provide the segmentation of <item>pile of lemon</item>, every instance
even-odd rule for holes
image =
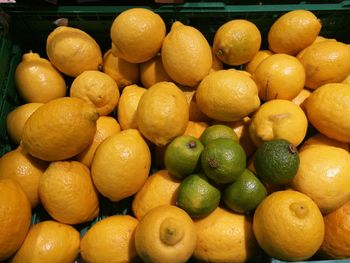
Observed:
[[[73,262],[80,255],[84,262],[186,262],[191,259],[202,262],[262,262],[266,256],[289,261],[305,260],[312,257],[327,258],[350,258],[350,158],[348,145],[350,138],[350,45],[320,36],[321,23],[313,13],[305,10],[291,11],[278,18],[271,27],[267,37],[269,50],[261,50],[262,35],[256,25],[246,20],[231,20],[218,28],[211,46],[201,32],[191,26],[174,21],[169,32],[160,16],[148,9],[134,8],[118,14],[110,29],[111,49],[103,54],[97,42],[85,31],[67,26],[59,26],[48,35],[46,45],[47,60],[32,52],[24,54],[15,74],[17,90],[25,103],[7,114],[7,133],[18,147],[0,158],[0,261],[21,262]],[[74,226],[95,220],[100,214],[99,201],[101,196],[116,202],[132,197],[131,215],[114,215],[103,219],[91,226],[83,237]],[[31,225],[31,215],[40,204],[53,219]],[[73,82],[67,87],[69,78]]]

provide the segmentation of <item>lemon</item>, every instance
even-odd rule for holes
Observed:
[[[254,214],[253,225],[254,234],[261,248],[270,256],[280,260],[289,261],[301,261],[310,258],[319,248],[323,242],[324,234],[324,224],[322,215],[317,206],[308,196],[299,192],[290,190],[284,190],[275,192],[266,197],[257,208]]]
[[[174,177],[170,176],[168,170],[160,170],[148,177],[146,181],[142,187],[136,194],[133,200],[132,207],[133,212],[137,219],[141,220],[144,215],[154,208],[159,206],[166,205],[176,205],[177,192],[180,185],[180,181]]]
[[[74,262],[79,253],[80,237],[79,232],[71,226],[53,221],[44,221],[37,224],[32,225],[24,242],[13,258],[11,260],[12,263],[20,263],[24,262],[33,263],[44,263],[49,262],[54,263],[67,262]]]
[[[161,56],[160,55],[156,55],[156,56],[149,60],[145,62],[140,64],[140,80],[143,86],[143,87],[148,88],[157,83],[165,81],[168,82],[172,81],[171,79],[165,70],[163,65]]]
[[[255,74],[254,73],[259,64],[265,59],[273,54],[270,50],[259,50],[249,63],[246,64],[245,69],[245,70],[251,74]]]
[[[95,40],[88,34],[80,29],[66,26],[60,26],[56,28],[48,35],[46,45],[46,53],[51,63],[60,71],[68,76],[75,77],[87,70],[98,70],[102,62],[102,54],[99,46]]]
[[[318,133],[304,141],[302,145],[302,149],[304,149],[309,146],[318,145],[325,145],[332,146],[344,149],[344,150],[349,151],[349,147],[347,143],[338,141],[330,138],[320,133]]]
[[[170,78],[180,84],[191,87],[195,87],[210,71],[212,64],[212,57],[211,48],[206,39],[200,31],[193,27],[184,25],[181,22],[177,21],[173,23],[170,31],[165,38],[162,47],[161,54],[163,65]]]
[[[221,121],[234,121],[239,120],[257,110],[260,105],[260,101],[258,95],[258,89],[254,81],[248,76],[238,71],[232,70],[220,70],[210,74],[203,79],[199,85],[196,92],[196,103],[201,111],[211,118]]]
[[[40,159],[49,161],[58,160],[63,160],[74,156],[82,151],[92,142],[96,129],[96,122],[98,118],[98,114],[94,106],[80,99],[76,98],[65,97],[53,100],[38,108],[29,118],[26,122],[23,129],[22,142],[23,149],[27,151],[32,155]]]
[[[151,87],[144,93],[139,102],[136,115],[138,128],[143,135],[152,142],[159,146],[165,145],[178,136],[183,134],[186,128],[189,118],[189,106],[186,98],[183,92],[172,82],[159,82]]]
[[[96,71],[85,71],[74,79],[70,89],[70,96],[79,98],[89,103],[93,104],[96,108],[100,116],[108,115],[112,112],[117,105],[119,98],[119,90],[117,85],[115,81],[108,75],[102,72]]]
[[[16,180],[21,186],[31,204],[32,209],[40,203],[39,198],[39,194],[38,190],[40,178],[46,169],[48,165],[48,163],[37,159],[31,156],[20,147],[7,153],[0,158],[0,178],[7,178]]]
[[[203,113],[199,108],[196,101],[196,90],[191,90],[189,89],[183,90],[189,104],[189,119],[190,121],[199,122],[209,122],[210,120],[210,118]]]
[[[40,199],[46,211],[56,220],[62,223],[69,224],[77,224],[90,221],[97,217],[99,212],[98,195],[93,185],[89,169],[84,165],[75,161],[60,161],[56,162],[52,162],[48,168],[40,178],[39,187],[39,191]]]
[[[185,135],[193,136],[194,137],[198,139],[199,139],[202,134],[203,133],[205,129],[209,127],[209,124],[206,122],[197,122],[189,121],[185,131],[184,134]]]
[[[7,131],[10,137],[16,144],[20,143],[23,131],[24,124],[36,109],[37,109],[44,104],[42,103],[28,103],[20,106],[11,111],[7,116],[6,121],[6,125]]]
[[[283,53],[291,55],[295,55],[301,50],[312,44],[318,35],[320,31],[322,26],[320,22],[315,15],[311,12],[307,10],[294,10],[284,14],[277,19],[272,25],[268,33],[268,39],[269,47],[273,52],[278,53]]]
[[[254,23],[247,20],[241,19],[236,19],[227,22],[220,27],[215,34],[213,42],[214,51],[217,56],[220,60],[226,64],[233,66],[244,64],[252,60],[259,50],[261,43],[261,35],[259,30]]]
[[[308,121],[305,114],[301,108],[290,101],[278,99],[272,100],[265,103],[256,111],[252,118],[249,128],[249,132],[252,140],[257,147],[265,141],[276,139],[284,139],[296,146],[302,142],[306,134]]]
[[[148,146],[138,131],[133,129],[128,129],[115,134],[111,136],[101,143],[97,149],[91,167],[91,171],[94,184],[99,192],[106,197],[113,201],[118,201],[135,194],[139,190],[145,182],[149,174],[151,162],[151,155]]]
[[[22,244],[28,232],[31,220],[31,210],[30,203],[26,195],[19,184],[14,179],[0,179],[0,187],[1,191],[0,200],[0,260],[2,261],[8,258],[18,250]]]
[[[113,55],[123,59],[131,63],[142,63],[154,57],[160,50],[166,31],[165,23],[159,15],[150,10],[143,8],[131,8],[120,13],[113,22],[110,31],[110,35],[113,43],[112,50]]]
[[[137,257],[135,245],[135,230],[138,224],[138,220],[128,215],[116,215],[101,220],[92,226],[84,236],[81,241],[80,251],[84,262],[91,263],[107,263],[114,262],[116,263],[133,262]]]
[[[151,262],[155,263],[170,262],[175,263],[186,262],[191,257],[196,245],[196,232],[194,224],[192,220],[186,212],[176,206],[164,205],[155,208],[148,212],[141,220],[136,228],[135,237],[136,250],[138,254],[144,262]]]
[[[205,146],[211,142],[212,141],[221,138],[228,138],[237,141],[238,139],[237,135],[236,134],[233,130],[233,129],[228,126],[220,124],[214,124],[216,125],[212,125],[205,129],[200,138],[200,139],[204,146]]]
[[[221,60],[217,57],[213,48],[211,48],[212,54],[212,65],[210,71],[210,73],[215,71],[222,70],[223,68],[223,64]]]
[[[306,108],[307,98],[311,95],[311,91],[305,88],[301,90],[298,95],[291,100],[292,102],[301,107],[304,112],[306,112]]]
[[[45,103],[49,101],[66,95],[66,86],[64,78],[62,76],[49,61],[41,57],[36,53],[29,52],[22,56],[22,61],[18,65],[15,72],[15,79],[17,90],[21,97],[27,102]]]

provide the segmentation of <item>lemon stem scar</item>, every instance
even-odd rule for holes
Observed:
[[[208,162],[209,166],[212,168],[217,168],[219,165],[217,160],[213,159],[209,159]]]
[[[188,147],[191,149],[196,148],[196,146],[197,146],[195,141],[192,141],[188,142]]]
[[[161,223],[160,228],[160,238],[161,242],[167,245],[172,246],[176,244],[181,241],[184,235],[184,232],[180,222],[179,222],[173,218],[167,218]]]
[[[297,217],[303,219],[301,218],[305,218],[305,217],[308,213],[308,208],[304,205],[303,204],[294,202],[295,203],[290,204],[290,208],[293,213],[294,211],[294,213]]]
[[[217,56],[221,56],[225,54],[224,53],[223,50],[219,49],[216,53]]]
[[[290,144],[289,143],[288,148],[290,152],[290,153],[295,154],[297,151],[296,147],[292,144]]]

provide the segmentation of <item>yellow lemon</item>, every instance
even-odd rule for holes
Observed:
[[[70,91],[70,96],[79,98],[89,103],[93,104],[96,108],[100,116],[108,115],[112,112],[117,105],[119,98],[119,90],[117,85],[115,81],[108,75],[102,72],[96,71],[84,71],[83,73],[76,77],[71,86]]]
[[[92,181],[89,169],[84,165],[75,161],[60,161],[56,162],[52,162],[40,179],[39,186],[39,193],[41,202],[48,213],[56,220],[62,223],[69,224],[77,224],[90,221],[97,217],[99,211],[98,196],[93,184]]]
[[[206,122],[197,122],[189,121],[185,131],[183,135],[189,135],[194,137],[198,139],[199,139],[201,135],[204,131],[205,129],[209,127],[209,124]]]
[[[157,55],[156,56],[149,60],[145,62],[140,64],[140,80],[143,86],[144,87],[148,89],[150,87],[155,84],[159,82],[166,81],[172,81],[171,79],[165,70],[162,61],[161,56]]]
[[[186,262],[191,256],[195,248],[197,239],[195,227],[193,222],[189,215],[183,210],[175,206],[169,205],[165,205],[154,208],[145,215],[139,223],[136,229],[135,236],[135,243],[137,252],[143,261],[156,263],[169,262],[175,263]]]
[[[53,221],[45,221],[37,224],[32,225],[22,246],[11,260],[11,263],[20,263],[24,262],[31,263],[58,263],[63,262],[72,263],[77,257],[79,253],[80,235],[78,231],[71,226]]]
[[[112,52],[114,56],[124,59],[129,62],[134,63],[142,63],[154,57],[159,51],[166,33],[165,23],[159,15],[150,10],[143,8],[131,8],[119,14],[114,20],[110,30],[110,35],[113,43]]]
[[[302,145],[302,149],[305,149],[305,147],[316,145],[325,145],[332,146],[344,149],[344,150],[349,151],[349,147],[347,143],[338,141],[330,138],[320,133],[317,133],[317,134],[309,138],[305,141],[304,141]]]
[[[267,101],[275,99],[283,99],[290,100],[297,96],[304,87],[305,81],[305,72],[303,66],[299,61],[299,60],[292,56],[284,54],[274,54],[265,59],[259,64],[254,73],[253,78],[258,86],[259,92],[259,96],[262,100]]]
[[[97,149],[92,164],[91,169],[93,181],[98,191],[103,195],[113,201],[118,201],[135,194],[142,186],[145,182],[149,173],[151,161],[151,155],[148,146],[138,131],[133,129],[128,129],[115,134],[106,139]]]
[[[2,261],[8,258],[18,250],[22,244],[28,232],[31,220],[31,210],[30,203],[26,195],[19,184],[14,179],[0,179],[0,187],[1,191],[0,200],[0,260]]]
[[[74,156],[82,151],[92,142],[96,129],[96,122],[99,116],[94,106],[78,98],[65,97],[53,100],[38,108],[29,118],[24,125],[22,139],[22,145],[25,150],[35,157],[40,159],[49,161],[58,160],[63,160]]]
[[[96,132],[93,139],[92,143],[84,150],[75,157],[76,160],[82,163],[88,167],[91,167],[91,164],[95,153],[98,146],[107,138],[116,133],[120,132],[120,126],[117,121],[117,120],[112,117],[106,116],[102,116],[100,117],[99,117],[96,123]]]
[[[332,146],[318,144],[306,147],[302,147],[299,151],[300,164],[296,175],[291,183],[292,188],[305,194],[314,200],[320,209],[322,213],[328,213],[340,207],[350,199],[350,155],[346,150]]]
[[[195,221],[195,225],[197,234],[197,242],[193,257],[202,262],[230,262],[235,263],[245,262],[251,260],[258,262],[260,257],[260,250],[254,236],[252,223],[248,216],[234,213],[225,209],[218,207],[208,216],[202,219]]]
[[[269,141],[275,139],[284,139],[290,142],[296,146],[302,142],[306,134],[308,122],[305,114],[302,109],[291,101],[276,99],[277,100],[272,100],[265,103],[258,109],[252,117],[251,123],[249,127],[249,132],[252,140],[257,147],[265,141]]]
[[[43,58],[40,58],[39,54],[30,52],[23,55],[22,60],[18,65],[16,69],[15,76],[15,80],[17,89],[20,95],[25,101],[30,102],[45,103],[49,101],[66,95],[66,86],[65,81],[61,74],[57,71],[49,61]]]
[[[7,115],[6,124],[7,131],[12,140],[17,144],[19,144],[20,143],[23,131],[24,124],[36,109],[37,109],[44,104],[42,103],[28,103],[20,106],[16,108]]]
[[[147,90],[140,99],[137,109],[136,116],[138,128],[147,139],[159,146],[165,145],[177,136],[182,135],[186,128],[189,118],[189,106],[186,98],[184,94],[176,85],[171,82],[159,82]]]
[[[137,108],[140,100],[143,95],[146,91],[146,89],[138,86],[136,84],[125,87],[120,97],[117,110],[118,120],[120,124],[122,130],[131,129],[136,129],[138,128],[136,116]]]
[[[246,64],[245,69],[245,70],[251,74],[255,74],[254,73],[259,64],[265,59],[273,54],[271,51],[267,50],[259,50],[249,63]]]
[[[102,63],[102,54],[99,46],[95,40],[87,33],[79,29],[66,26],[59,26],[50,33],[47,39],[46,46],[46,53],[51,63],[60,71],[68,76],[75,77],[87,70],[98,70]]]
[[[80,249],[83,260],[87,263],[108,263],[112,262],[117,263],[133,262],[137,258],[137,254],[135,246],[135,230],[138,224],[138,220],[128,215],[115,215],[101,220],[92,226],[84,236],[81,241]]]
[[[221,121],[236,121],[248,115],[258,109],[260,102],[258,95],[258,89],[254,81],[250,77],[245,75],[238,71],[230,70],[220,70],[210,74],[206,77],[203,80],[198,87],[196,93],[196,102],[200,110],[213,119]]]
[[[301,90],[298,95],[294,97],[291,101],[302,108],[305,113],[306,111],[306,107],[307,99],[311,94],[312,92],[309,90],[304,88],[304,89]]]
[[[214,51],[217,56],[220,60],[226,64],[233,66],[244,64],[252,60],[259,50],[261,43],[261,35],[259,30],[254,23],[247,20],[241,19],[236,19],[227,22],[220,27],[215,34],[213,42]]]
[[[7,153],[0,158],[0,178],[7,178],[16,180],[21,186],[31,204],[32,208],[36,207],[39,203],[39,193],[38,191],[40,178],[46,169],[49,164],[31,156],[27,153],[20,147],[18,148],[14,150]]]
[[[308,259],[318,250],[322,243],[324,236],[324,224],[322,215],[317,206],[309,197],[299,192],[290,190],[284,190],[275,192],[266,197],[259,205],[254,213],[253,228],[255,236],[261,248],[270,256],[280,260],[289,261],[300,261]]]
[[[206,122],[210,121],[210,118],[203,113],[199,108],[196,101],[196,90],[190,90],[187,89],[183,90],[189,104],[189,119],[190,121],[199,122]]]
[[[301,58],[305,53],[313,44],[325,41],[336,41],[335,39],[331,39],[320,36],[317,36],[315,40],[314,40],[312,44],[301,50],[296,56],[296,59],[297,57],[300,61]]]
[[[301,50],[312,44],[318,35],[320,31],[322,26],[320,22],[315,15],[311,12],[307,10],[294,10],[289,12],[288,12],[277,19],[272,25],[268,33],[268,39],[269,47],[273,52],[278,53],[283,53],[291,55],[295,55]]]
[[[319,131],[325,135],[333,139],[345,142],[350,142],[350,110],[349,106],[350,100],[350,84],[342,83],[331,83],[322,86],[312,93],[307,100],[306,109],[308,118],[311,124]]]
[[[112,50],[110,49],[104,54],[103,59],[103,72],[107,74],[115,80],[120,90],[127,86],[137,83],[139,78],[139,68],[138,64],[128,62],[125,60],[117,57],[112,54]]]
[[[166,205],[175,205],[176,203],[177,191],[180,185],[180,181],[170,176],[167,170],[160,170],[149,176],[145,183],[142,187],[136,194],[133,200],[132,209],[136,217],[141,220],[144,215],[154,208],[159,206]]]
[[[193,27],[184,25],[177,20],[172,26],[170,31],[165,38],[162,46],[161,55],[164,67],[171,79],[178,83],[186,86],[195,87],[210,71],[212,64],[212,57],[211,48],[206,39],[200,31]]]
[[[343,83],[350,84],[350,74],[341,82]]]
[[[216,55],[213,48],[211,48],[212,54],[212,65],[210,71],[210,73],[215,71],[222,70],[223,68],[223,64],[222,62]]]

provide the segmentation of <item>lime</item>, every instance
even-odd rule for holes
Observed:
[[[204,174],[193,174],[184,179],[180,185],[178,190],[177,201],[177,205],[181,208],[185,210],[191,217],[196,218],[204,217],[208,215],[218,207],[220,201],[221,195],[220,190],[211,184],[208,180]]]
[[[169,174],[177,178],[183,178],[195,172],[198,166],[201,153],[204,147],[200,141],[196,138],[192,136],[184,135],[176,138],[167,146],[164,159],[165,167],[168,170]]]
[[[250,171],[246,169],[237,179],[236,181],[226,187],[224,191],[224,201],[228,208],[236,212],[241,213],[248,213],[255,209],[260,202],[267,196],[267,191],[265,187],[259,179]]]
[[[205,129],[200,138],[201,141],[204,146],[208,144],[209,142],[219,138],[228,138],[238,141],[238,138],[236,134],[232,128],[228,126],[220,124],[215,124],[217,125],[213,125]]]
[[[277,139],[265,142],[259,147],[255,153],[254,158],[254,165],[256,172],[257,176],[265,182],[274,185],[280,185],[288,183],[293,179],[297,172],[299,165],[299,155],[297,150],[294,145],[286,140],[282,139]]]
[[[244,150],[236,140],[225,138],[219,138],[208,143],[205,147],[202,153],[201,158],[201,165],[204,172],[209,178],[215,182],[220,184],[231,183],[236,180],[241,173],[245,170],[246,166],[246,155]]]

